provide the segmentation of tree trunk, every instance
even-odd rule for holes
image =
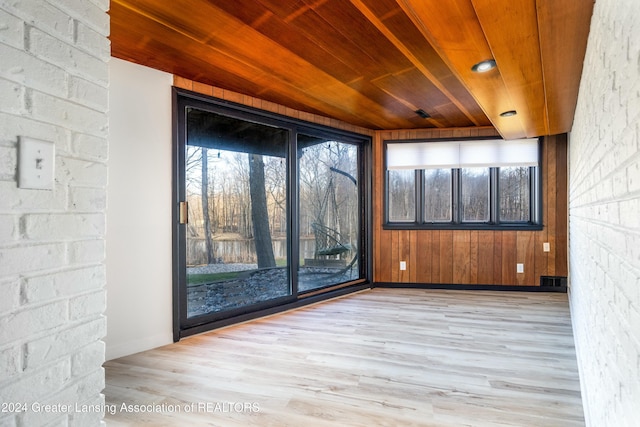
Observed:
[[[213,246],[211,228],[210,212],[209,208],[208,193],[208,149],[202,146],[202,158],[201,162],[202,166],[202,177],[201,194],[203,214],[204,231],[205,239],[206,260],[207,264],[212,264],[214,260],[213,251]]]
[[[269,226],[269,222],[266,197],[265,182],[264,164],[262,155],[249,154],[249,173],[251,208],[251,214],[258,268],[276,267]]]

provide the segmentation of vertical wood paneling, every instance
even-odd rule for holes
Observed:
[[[461,231],[456,231],[453,235],[453,279],[452,283],[470,283],[470,240],[471,232],[468,230],[463,230]]]
[[[517,285],[528,285],[534,282],[535,273],[534,252],[534,233],[525,231],[516,231],[517,247],[517,262],[524,264],[524,273],[517,273]]]
[[[493,273],[494,253],[494,231],[477,231],[478,238],[477,261],[477,283],[486,285],[489,284],[496,284]]]
[[[469,284],[478,284],[478,261],[479,235],[479,231],[475,230],[470,231],[470,244],[469,267]]]
[[[380,281],[387,282],[393,281],[391,273],[392,271],[392,233],[388,231],[380,231],[381,238],[379,239],[380,247],[380,252],[377,257],[374,258],[374,265],[380,265]]]
[[[411,248],[411,232],[406,232],[396,231],[398,243],[398,261],[395,266],[391,267],[399,271],[399,282],[407,283],[410,282],[410,270],[415,267],[411,265],[409,260],[409,256]],[[400,261],[403,261],[407,263],[407,270],[400,270]]]
[[[421,231],[416,233],[416,249],[417,253],[416,262],[417,263],[416,270],[416,283],[432,283],[431,275],[432,265],[432,250],[431,245],[432,237],[432,233]]]
[[[502,231],[502,253],[501,259],[502,271],[502,277],[501,284],[517,284],[516,263],[517,265],[517,232],[513,231]]]
[[[223,99],[224,99],[224,94],[225,90],[221,88],[214,87],[213,92],[213,96]],[[268,111],[274,111],[269,109],[265,107],[265,103],[263,101],[263,106],[262,108],[267,110]],[[272,103],[268,103],[266,104],[270,104]]]
[[[455,265],[453,261],[453,231],[449,230],[440,230],[439,254],[440,274],[440,283],[450,284],[453,283],[453,271]]]
[[[430,283],[442,283],[440,277],[440,230],[427,231],[432,236],[431,245],[431,266],[432,270]]]
[[[542,175],[543,219],[543,231],[487,231],[449,230],[393,231],[409,236],[409,251],[416,251],[417,270],[410,272],[409,278],[415,283],[506,285],[538,286],[540,275],[566,275],[566,220],[567,216],[566,189],[566,136],[552,136],[544,139],[542,147],[541,170]],[[389,232],[382,230],[383,189],[382,146],[384,140],[430,138],[489,136],[495,135],[495,129],[439,129],[400,131],[381,131],[376,133],[375,141],[377,158],[374,165],[375,175],[374,197],[376,229],[384,237]],[[384,271],[385,267],[380,266],[373,280],[383,282],[393,274]],[[388,257],[389,252],[384,253],[384,249],[380,245],[381,252],[374,253],[374,262],[378,263]],[[516,263],[525,263],[524,274],[516,274]],[[551,253],[543,252],[543,242],[551,242]],[[399,258],[387,264],[394,270],[399,264]]]
[[[399,242],[398,240],[401,233],[400,231],[393,230],[391,233],[391,278],[392,282],[400,282],[400,272],[398,267],[400,260]],[[402,234],[406,234],[403,231]]]
[[[193,91],[204,94],[209,96],[213,96],[213,87],[199,82],[194,81],[192,87],[193,85]]]
[[[173,82],[174,86],[180,88],[188,90],[193,90],[193,81],[190,80],[182,77],[176,76],[174,74]]]
[[[409,234],[410,239],[409,248],[409,253],[407,256],[408,260],[409,282],[412,283],[417,283],[418,261],[418,252],[417,237],[418,233],[417,230],[411,230]]]
[[[466,138],[470,137],[470,129],[466,128],[462,128],[460,129],[454,129],[453,132],[453,137],[456,138]]]
[[[493,266],[493,276],[494,284],[504,284],[502,274],[502,236],[502,232],[494,231],[493,233],[494,237]]]

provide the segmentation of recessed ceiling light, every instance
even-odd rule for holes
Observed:
[[[486,72],[496,67],[496,61],[492,59],[488,59],[490,60],[485,60],[480,62],[476,64],[471,68],[473,72],[482,73]]]
[[[511,110],[503,112],[499,115],[502,117],[509,117],[514,116],[518,113],[514,110]]]

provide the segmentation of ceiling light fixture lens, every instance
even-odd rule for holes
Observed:
[[[482,73],[486,72],[496,67],[496,61],[492,59],[488,59],[490,60],[485,60],[478,63],[473,66],[472,69],[473,72]]]
[[[514,110],[508,110],[510,111],[506,111],[500,114],[501,117],[509,117],[514,116],[518,113]]]

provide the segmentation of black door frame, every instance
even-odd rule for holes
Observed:
[[[172,91],[173,108],[172,117],[173,125],[172,192],[173,270],[172,276],[173,290],[173,340],[178,341],[184,337],[240,322],[280,312],[371,287],[372,279],[372,190],[372,141],[370,136],[340,130],[257,109],[247,106],[174,87]],[[186,286],[186,224],[180,224],[180,203],[186,199],[185,181],[186,107],[191,107],[257,123],[289,129],[288,166],[288,221],[287,252],[292,295],[269,300],[253,305],[188,319],[186,294],[183,290]],[[297,160],[295,153],[297,149],[297,135],[301,134],[338,139],[342,142],[358,144],[359,150],[359,183],[361,220],[359,258],[359,279],[300,295],[297,288],[299,241],[298,215]]]

